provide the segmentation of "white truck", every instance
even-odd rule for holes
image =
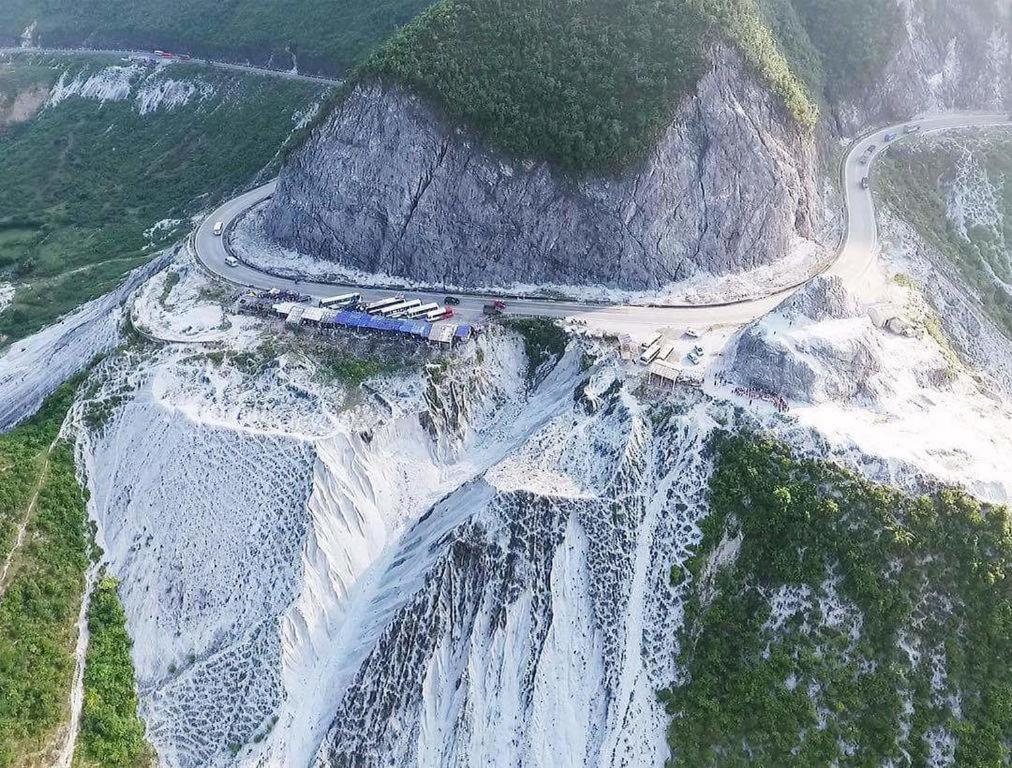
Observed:
[[[318,302],[321,307],[334,309],[339,308],[344,308],[349,306],[356,305],[360,302],[362,294],[355,292],[322,299]]]
[[[661,350],[660,339],[658,338],[654,343],[645,349],[641,355],[640,362],[645,365],[648,365],[654,361],[659,355]]]
[[[224,222],[218,220],[214,225],[213,230],[213,234],[218,237],[222,236],[224,229]]]

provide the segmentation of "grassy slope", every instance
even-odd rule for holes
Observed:
[[[84,698],[80,732],[77,743],[74,762],[75,768],[137,768],[155,763],[144,734],[144,726],[137,715],[137,698],[130,650],[132,643],[126,628],[126,617],[117,593],[117,582],[107,576],[99,581],[92,595],[88,610],[89,641],[84,678]]]
[[[923,238],[956,266],[968,288],[978,296],[984,309],[1007,337],[1012,338],[1012,303],[1007,292],[998,287],[993,275],[1012,285],[1012,267],[1008,250],[1012,242],[1012,141],[1007,132],[996,132],[988,138],[949,137],[909,143],[894,148],[881,162],[877,173],[885,204],[898,216],[912,225]],[[995,228],[976,226],[968,228],[966,237],[956,228],[947,211],[946,193],[956,174],[956,167],[963,151],[969,148],[988,171],[990,182],[999,188],[999,210],[1002,215],[1002,225]]]
[[[80,303],[112,289],[127,271],[149,258],[151,250],[143,232],[161,219],[185,219],[248,181],[270,161],[293,128],[292,117],[319,97],[318,86],[186,67],[172,77],[198,78],[214,87],[215,95],[207,101],[141,116],[130,102],[107,102],[73,98],[44,110],[29,122],[0,130],[0,269],[0,277],[19,284],[14,305],[0,315],[0,334],[16,339],[37,330]],[[0,91],[26,86],[26,81],[50,83],[69,65],[71,74],[99,69],[99,63],[22,63],[0,69]],[[175,232],[162,233],[161,244],[185,232],[186,222]]]
[[[73,397],[75,384],[66,384],[52,396],[34,418],[0,438],[0,498],[6,503],[0,513],[8,524],[12,515],[20,521],[30,494],[24,490],[26,480],[30,487],[43,478],[22,546],[15,551],[0,609],[0,766],[30,764],[51,747],[56,728],[64,721],[73,670],[73,650],[76,639],[75,624],[78,614],[88,559],[89,534],[86,521],[85,499],[76,479],[72,446],[59,440],[50,451]],[[27,477],[3,467],[21,464],[27,455],[35,472]],[[11,536],[5,537],[3,558],[11,551]],[[14,508],[5,505],[13,498]]]
[[[711,514],[704,522],[704,540],[684,576],[699,576],[702,564],[725,536],[744,536],[737,560],[717,573],[713,600],[701,606],[698,590],[689,601],[681,658],[691,681],[661,694],[673,716],[668,738],[679,765],[877,765],[908,751],[914,765],[927,764],[925,733],[944,726],[957,736],[956,765],[997,766],[1008,760],[1012,730],[1012,580],[1012,537],[1008,509],[984,506],[955,490],[917,498],[865,482],[831,464],[794,458],[784,446],[768,440],[723,434],[715,442],[717,465],[711,481]],[[769,629],[770,597],[783,587],[812,589],[814,607],[790,617],[779,631]],[[831,577],[841,598],[860,612],[859,638],[851,638],[847,623],[831,625],[817,607]],[[941,655],[946,673],[937,692],[931,690],[933,652]],[[899,645],[901,637],[924,652],[914,664]],[[960,709],[950,704],[949,694],[959,694]],[[853,744],[853,755],[843,754],[843,742]],[[906,700],[913,711],[904,715]]]
[[[285,49],[295,50],[303,71],[344,72],[360,59],[373,45],[404,24],[428,4],[428,0],[347,0],[338,4],[327,0],[292,0],[282,3],[263,0],[180,0],[172,3],[155,0],[6,0],[0,4],[0,38],[18,36],[34,21],[38,21],[37,38],[47,46],[78,45],[86,42],[90,47],[134,47],[144,49],[161,48],[201,55],[246,59],[266,64],[273,54],[275,64],[286,69],[292,62]]]

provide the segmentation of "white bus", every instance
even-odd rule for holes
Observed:
[[[413,308],[406,312],[405,317],[412,319],[426,315],[430,312],[438,308],[439,304],[432,302],[434,303],[423,304]]]
[[[356,304],[361,300],[361,294],[356,292],[322,299],[318,302],[320,306],[326,308],[341,308]]]
[[[646,365],[651,363],[658,357],[661,347],[660,349],[659,338],[641,354],[640,361]]]
[[[653,333],[644,340],[641,344],[641,349],[646,350],[659,342],[661,338],[661,333]]]
[[[660,360],[667,360],[669,356],[670,356],[674,349],[674,344],[670,342],[666,342],[661,346],[658,358]]]
[[[443,306],[442,306],[428,312],[423,318],[428,322],[435,322],[453,316],[453,309]]]
[[[378,309],[376,313],[384,317],[395,318],[404,314],[409,310],[420,305],[421,301],[417,299],[406,300]]]
[[[370,313],[376,312],[381,309],[402,302],[404,297],[400,296],[394,296],[378,300],[367,305],[366,311]]]

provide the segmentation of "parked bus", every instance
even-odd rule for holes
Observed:
[[[420,305],[421,301],[417,299],[411,300],[403,300],[397,303],[383,307],[377,310],[377,314],[390,318],[395,318],[405,313],[409,310]]]
[[[674,349],[674,344],[670,342],[665,342],[661,347],[657,359],[662,360],[666,360],[670,356]]]
[[[426,315],[440,306],[436,302],[425,304],[412,308],[405,313],[405,316],[412,319]]]
[[[640,358],[641,363],[646,364],[650,364],[658,357],[661,347],[660,348],[659,338],[643,352]]]
[[[660,341],[661,337],[661,333],[653,333],[643,342],[641,344],[641,349],[646,350],[651,347],[655,345]]]
[[[402,302],[404,297],[400,296],[393,296],[378,300],[367,305],[366,311],[370,313],[376,312],[383,308]]]
[[[357,304],[361,299],[361,294],[356,292],[322,299],[319,302],[319,306],[327,308],[342,308]]]
[[[423,318],[428,322],[435,322],[452,317],[453,317],[453,309],[449,307],[439,307],[427,313]]]

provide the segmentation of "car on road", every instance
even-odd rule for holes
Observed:
[[[235,257],[231,256],[227,256],[225,259],[225,264],[230,267],[234,267],[238,266],[238,261]]]
[[[872,144],[871,144],[867,147],[866,151],[868,154],[872,154],[876,150],[877,146],[878,145]]]
[[[859,164],[863,165],[867,165],[869,163],[869,159],[870,159],[868,155],[862,155],[859,160]]]
[[[869,177],[866,176],[861,179],[860,184],[861,189],[867,190],[870,186],[870,182]]]
[[[460,298],[453,296],[446,296],[444,299],[444,304],[452,306],[460,305]]]
[[[221,221],[217,221],[214,225],[213,232],[215,236],[222,236],[224,228],[224,223]]]
[[[495,308],[500,311],[504,311],[507,307],[506,302],[502,300],[496,299],[492,303]]]
[[[884,140],[886,143],[893,141],[897,138],[897,134],[895,132],[891,132],[884,135]]]

